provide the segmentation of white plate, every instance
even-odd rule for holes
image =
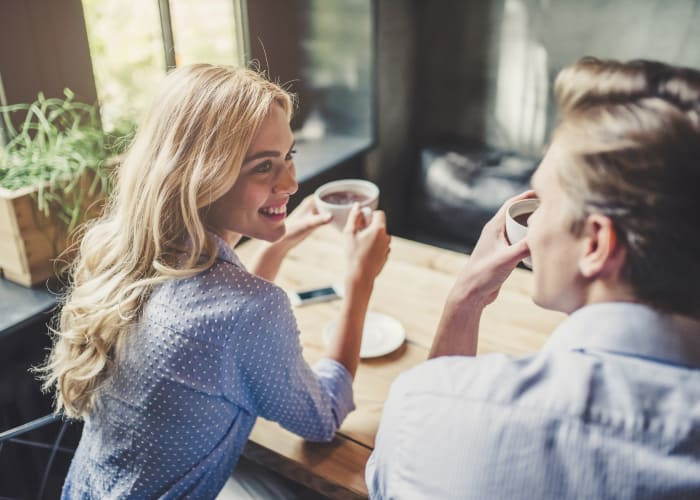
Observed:
[[[384,314],[373,312],[368,312],[365,320],[362,341],[360,351],[360,358],[370,358],[382,356],[391,353],[402,345],[405,339],[405,332],[400,322],[394,318]],[[332,336],[337,328],[337,319],[328,323],[324,329],[323,335],[325,342],[329,343]]]

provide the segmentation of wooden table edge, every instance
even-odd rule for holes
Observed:
[[[330,443],[318,443],[310,442],[283,429],[273,422],[259,418],[243,451],[243,457],[333,499],[347,500],[365,499],[369,497],[364,478],[364,469],[373,449],[344,436],[340,431]],[[294,445],[289,449],[279,452],[271,450],[273,444],[265,441],[278,439],[281,434],[288,434],[286,442]],[[354,481],[347,481],[354,475]],[[358,470],[362,475],[357,478]]]

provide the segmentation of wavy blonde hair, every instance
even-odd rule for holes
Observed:
[[[292,103],[290,94],[255,71],[242,68],[198,64],[179,68],[169,74],[117,173],[116,187],[103,216],[90,224],[80,242],[78,255],[71,270],[71,282],[54,335],[54,346],[46,363],[42,368],[45,390],[56,389],[56,409],[71,417],[83,417],[94,409],[98,390],[113,372],[120,346],[125,340],[130,326],[139,318],[142,307],[155,286],[168,280],[191,276],[211,267],[217,255],[215,243],[207,231],[205,216],[206,208],[226,193],[235,183],[249,145],[273,103],[279,104],[291,118]]]

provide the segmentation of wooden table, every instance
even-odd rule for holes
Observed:
[[[401,373],[426,359],[446,296],[454,281],[457,272],[469,259],[465,255],[393,236],[389,260],[376,282],[369,310],[395,316],[403,325],[408,339],[400,349],[386,356],[361,362],[353,385],[357,409],[348,416],[331,444],[310,443],[270,422],[259,417],[244,453],[246,457],[307,485],[333,498],[367,498],[367,490],[364,479],[364,467],[372,450],[384,402],[392,381]],[[536,352],[564,315],[539,308],[531,300],[533,281],[530,271],[516,269],[506,282],[497,300],[485,310],[482,318],[478,353],[501,352],[520,355]],[[297,290],[330,284],[343,280],[343,253],[340,234],[332,228],[325,227],[320,229],[290,253],[280,271],[277,281],[284,289]],[[295,309],[306,359],[312,364],[323,355],[322,331],[325,325],[339,314],[340,300],[305,306]],[[256,242],[247,242],[236,249],[243,262],[249,261],[256,246]]]

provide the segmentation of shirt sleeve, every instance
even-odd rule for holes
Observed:
[[[235,403],[248,408],[254,414],[279,423],[283,427],[307,439],[314,441],[330,441],[348,413],[354,409],[352,378],[344,366],[332,359],[321,359],[312,369],[303,358],[297,325],[286,293],[274,285],[264,282],[259,293],[252,296],[241,312],[235,326],[230,345],[227,378],[233,382],[223,393]]]

